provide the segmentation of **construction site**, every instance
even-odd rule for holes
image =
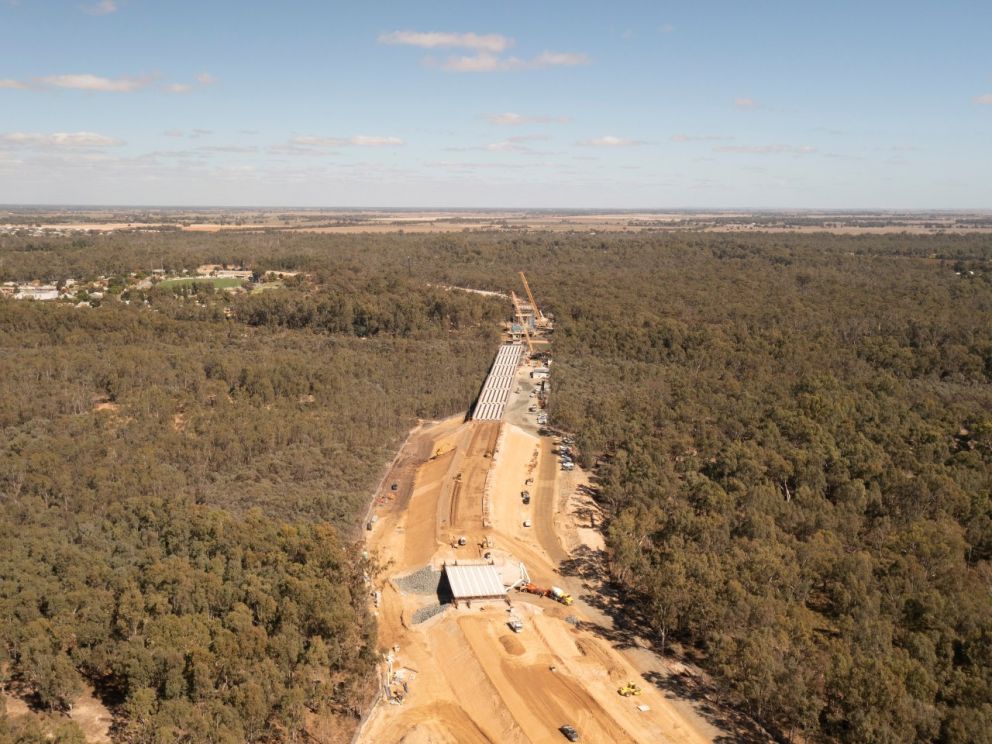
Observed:
[[[594,554],[603,550],[602,536],[586,516],[595,506],[588,497],[590,476],[575,465],[571,436],[549,431],[545,412],[553,379],[553,318],[541,312],[524,274],[520,274],[526,300],[512,292],[513,315],[506,325],[506,334],[472,412],[415,428],[384,479],[367,524],[367,547],[387,569],[372,589],[379,625],[381,694],[355,739],[368,744],[596,742],[708,742],[721,735],[692,704],[644,681],[677,673],[637,643],[618,644],[610,640],[611,619],[582,598],[590,591],[580,579],[560,573],[560,565],[575,551]]]

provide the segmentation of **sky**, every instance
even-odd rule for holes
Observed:
[[[992,1],[700,0],[696,2],[559,0],[314,2],[298,0],[0,0],[0,204],[481,208],[605,208],[992,209]]]

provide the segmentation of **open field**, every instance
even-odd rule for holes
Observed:
[[[231,231],[284,231],[334,234],[365,233],[459,233],[469,231],[508,232],[658,232],[677,231],[710,232],[825,233],[848,235],[992,233],[992,212],[884,212],[800,211],[584,210],[358,210],[324,209],[301,210],[229,209],[203,210],[163,209],[138,210],[125,208],[114,210],[9,208],[0,212],[0,233],[21,230],[37,233],[49,232],[178,231],[197,233]]]
[[[157,286],[162,287],[173,287],[197,284],[197,283],[210,284],[219,289],[224,289],[240,287],[246,282],[242,279],[226,277],[222,278],[212,277],[189,277],[185,278],[166,279],[158,283]]]

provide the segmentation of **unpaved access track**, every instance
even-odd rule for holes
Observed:
[[[465,743],[554,744],[565,741],[559,727],[568,723],[578,730],[584,742],[595,744],[657,742],[676,744],[702,744],[722,734],[687,703],[676,700],[644,680],[643,648],[640,660],[631,658],[603,636],[586,629],[598,623],[581,600],[569,608],[545,598],[511,591],[506,602],[474,603],[414,624],[414,613],[437,601],[435,596],[402,593],[391,580],[451,560],[478,560],[488,551],[508,584],[515,580],[522,562],[535,583],[572,587],[558,572],[558,563],[568,557],[555,528],[569,518],[563,511],[567,499],[557,498],[559,468],[549,440],[512,423],[466,421],[459,416],[412,431],[382,489],[398,483],[395,497],[377,495],[377,521],[367,534],[369,548],[387,568],[379,584],[379,646],[392,652],[392,670],[400,670],[408,689],[402,703],[379,702],[361,729],[356,740],[365,744],[461,744]],[[632,679],[644,689],[640,697],[623,698],[616,689]],[[491,526],[484,525],[484,497],[488,479]],[[511,615],[523,620],[524,630],[514,634],[507,623]],[[520,491],[530,489],[532,504],[523,505]],[[529,388],[522,386],[516,393],[527,397]],[[466,537],[467,546],[457,547],[459,537]]]

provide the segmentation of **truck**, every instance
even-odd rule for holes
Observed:
[[[515,617],[511,617],[508,623],[509,627],[515,633],[521,633],[524,627],[522,622],[519,618]]]
[[[573,598],[561,588],[552,586],[550,589],[542,587],[533,583],[529,583],[520,586],[520,590],[529,593],[553,599],[566,606],[573,604]]]

